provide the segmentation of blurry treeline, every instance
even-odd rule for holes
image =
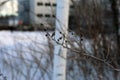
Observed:
[[[68,74],[71,75],[71,78],[68,77],[68,80],[83,80],[79,78],[81,74],[83,79],[84,80],[118,80],[120,79],[119,75],[120,63],[120,37],[119,30],[120,23],[119,25],[120,13],[119,9],[120,7],[120,0],[77,0],[79,1],[72,0],[75,9],[73,11],[73,16],[70,16],[70,21],[69,23],[71,27],[70,26],[70,31],[73,30],[74,30],[75,34],[72,35],[76,35],[80,37],[80,39],[70,41],[70,44],[73,46],[75,45],[75,47],[73,47],[72,46],[72,50],[74,49],[75,51],[69,55],[68,59],[71,58],[68,61]],[[77,44],[77,48],[76,48],[76,42]],[[76,65],[76,66],[74,65],[75,63]],[[84,74],[84,78],[83,76]]]

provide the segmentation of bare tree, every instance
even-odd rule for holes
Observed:
[[[52,76],[53,70],[52,72],[53,66],[53,42],[56,42],[58,46],[59,45],[63,46],[69,50],[67,58],[68,58],[67,69],[67,80],[81,80],[79,79],[88,80],[118,80],[120,79],[119,74],[120,76],[119,70],[120,72],[118,60],[119,62],[118,51],[118,40],[119,42],[118,37],[119,37],[118,32],[118,15],[119,17],[118,10],[117,11],[115,7],[116,7],[116,2],[114,3],[115,0],[110,2],[109,0],[108,1],[108,3],[104,2],[102,1],[104,0],[98,0],[96,3],[96,0],[80,0],[77,2],[72,1],[75,8],[73,10],[72,17],[71,15],[69,16],[73,18],[69,21],[73,20],[75,22],[71,23],[70,21],[70,26],[72,25],[73,26],[72,30],[69,30],[69,35],[67,40],[65,40],[64,45],[60,43],[61,39],[64,39],[64,32],[58,32],[62,35],[61,36],[58,40],[54,40],[55,32],[48,32],[45,30],[46,31],[46,35],[48,39],[48,45],[44,44],[45,50],[41,47],[42,43],[39,42],[38,36],[34,39],[33,40],[30,36],[28,37],[24,37],[24,35],[21,39],[18,37],[14,37],[15,42],[16,41],[23,40],[28,40],[32,42],[27,44],[23,44],[17,43],[14,48],[6,48],[2,47],[0,48],[0,52],[5,54],[1,54],[2,57],[0,58],[4,68],[8,73],[6,74],[11,74],[12,78],[8,76],[8,79],[15,80],[19,79],[30,80],[36,79],[45,80],[52,80]],[[112,16],[110,11],[108,10],[108,6],[110,4],[110,9],[112,12]],[[6,55],[8,56],[6,59]],[[16,75],[17,72],[17,77]]]

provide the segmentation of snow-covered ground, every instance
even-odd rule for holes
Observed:
[[[49,65],[44,64],[47,63],[49,59],[47,59],[49,54],[48,41],[47,37],[45,36],[46,32],[16,32],[4,31],[0,31],[0,69],[2,73],[6,76],[7,76],[8,80],[48,80],[51,78],[48,76],[46,75],[43,76],[47,70],[48,67],[49,69]],[[48,73],[50,72],[49,70]],[[46,70],[44,70],[45,68]],[[49,77],[49,79],[47,78]]]
[[[46,32],[28,32],[16,31],[12,32],[8,31],[0,31],[0,69],[4,76],[7,76],[7,80],[52,80],[52,61],[53,57],[50,55],[52,54],[49,48],[50,47],[51,47],[48,42],[49,41],[47,37],[45,36]],[[81,70],[76,66],[73,67],[76,69],[74,73],[72,72],[71,71],[71,75],[75,75],[76,78],[74,79],[79,80],[86,80],[84,79],[91,80],[97,80],[97,75],[95,70],[93,66],[93,68],[92,67],[88,62],[87,65],[89,66],[87,67],[94,69],[90,72],[92,74],[85,78],[85,73],[84,75],[81,68]],[[113,72],[106,69],[105,75],[108,76],[103,80],[114,80]],[[86,49],[84,50],[89,51],[90,54],[91,52],[91,46],[88,40],[84,40],[84,44]],[[77,44],[73,42],[75,46],[79,48]],[[73,79],[69,78],[67,79],[71,80]],[[85,64],[81,64],[84,66],[85,66]],[[0,76],[0,80],[2,80],[1,78]],[[77,72],[80,71],[81,73]],[[79,37],[78,40],[80,40]],[[77,39],[76,37],[75,39]],[[69,60],[68,62],[70,62]],[[70,65],[69,63],[68,65]],[[91,67],[89,67],[90,65]]]
[[[50,53],[49,49],[48,38],[44,35],[46,35],[46,32],[25,32],[17,31],[13,32],[7,31],[0,31],[0,57],[1,55],[0,62],[0,69],[2,73],[6,76],[7,76],[8,80],[52,80],[52,71],[51,64],[52,60],[50,58],[50,54],[54,54],[52,53]],[[74,41],[76,47],[78,46]],[[87,42],[84,44],[86,45],[89,43]],[[82,77],[81,78],[82,80]]]
[[[47,33],[45,32],[20,32],[16,31],[18,32],[4,31],[0,31],[0,46],[15,45],[13,44],[22,43],[30,43],[32,41],[36,41],[42,44],[46,44],[47,43],[47,39],[45,35]]]

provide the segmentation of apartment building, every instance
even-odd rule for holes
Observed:
[[[35,24],[43,26],[43,25],[54,24],[54,21],[53,21],[55,18],[55,14],[56,0],[31,0],[30,3],[30,20],[31,24]]]
[[[56,1],[58,0],[30,0],[30,23],[33,24],[39,25],[42,26],[50,26],[54,27],[55,26],[55,22],[56,18],[55,16],[56,12],[55,14],[56,10],[56,4],[57,6]],[[105,10],[104,8],[105,11],[104,12],[104,21],[105,25],[111,26],[111,27],[113,26],[112,21],[112,17],[111,6],[109,0],[95,0],[96,2],[101,4],[102,1],[103,6],[102,4],[102,8],[104,5]],[[70,1],[70,15],[73,15],[74,14],[73,10],[74,12],[74,7]],[[81,0],[73,0],[76,1],[83,1]],[[94,0],[90,0],[88,1],[92,1]]]
[[[50,26],[54,27],[55,25],[55,18],[56,20],[55,16],[56,12],[56,7],[57,3],[56,5],[56,0],[30,0],[30,23],[32,24],[36,24],[42,26]]]

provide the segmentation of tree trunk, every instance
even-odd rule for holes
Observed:
[[[69,10],[69,0],[57,0],[57,4],[56,19],[57,17],[56,22],[55,36],[55,40],[59,42],[59,43],[63,43],[64,46],[66,44],[64,43],[67,38],[68,30],[68,24]],[[65,48],[62,46],[58,44],[55,44],[54,47],[54,56],[53,71],[53,80],[66,80],[66,70],[67,56],[67,48]],[[60,41],[57,40],[61,39],[60,40]],[[61,35],[62,33],[63,35]],[[62,36],[62,38],[60,37]]]

